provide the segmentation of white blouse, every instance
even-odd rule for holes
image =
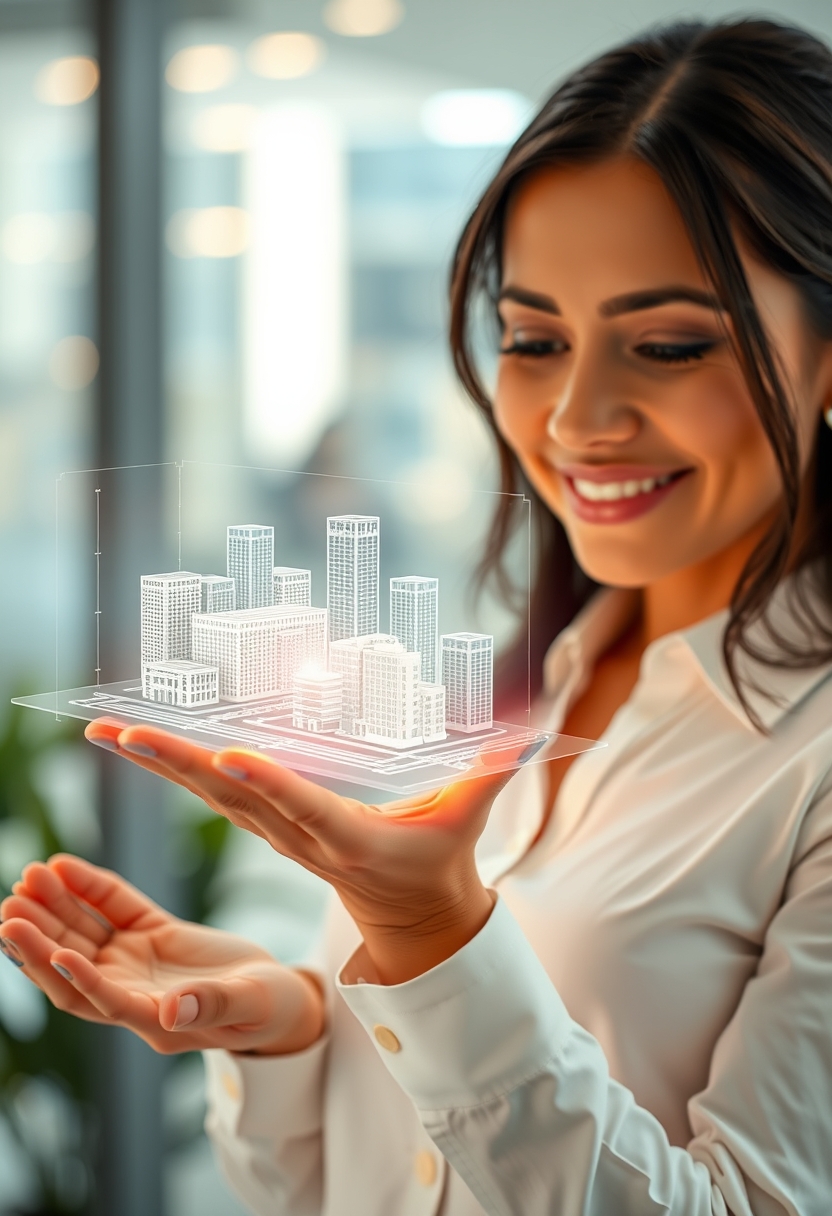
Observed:
[[[832,682],[829,667],[789,672],[745,662],[745,673],[775,694],[775,702],[753,693],[752,702],[771,734],[754,731],[733,692],[721,659],[724,612],[688,630],[663,637],[646,649],[637,685],[604,734],[605,749],[578,756],[562,783],[554,812],[534,848],[544,809],[543,767],[530,766],[514,779],[499,798],[480,846],[482,872],[501,894],[489,922],[471,943],[434,970],[403,985],[374,984],[371,966],[343,910],[332,921],[325,967],[330,977],[351,948],[333,996],[330,1036],[305,1053],[264,1061],[207,1052],[211,1134],[229,1173],[255,1212],[339,1216],[475,1216],[713,1216],[828,1216],[832,1206]],[[546,693],[536,715],[556,730],[602,652],[624,627],[633,603],[626,592],[605,592],[561,635],[546,660]],[[775,620],[788,630],[791,621],[785,586],[776,597]]]

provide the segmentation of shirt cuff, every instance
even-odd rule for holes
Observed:
[[[365,981],[373,974],[363,946],[350,958],[337,979],[337,989],[377,1046],[388,1069],[421,1111],[473,1106],[511,1091],[558,1055],[574,1025],[550,979],[504,902],[498,898],[490,917],[480,932],[455,955],[421,976],[400,985],[385,986]]]
[[[234,1054],[221,1049],[203,1051],[206,1074],[206,1090],[213,1120],[231,1135],[274,1138],[280,1131],[281,1115],[292,1135],[301,1136],[319,1131],[321,1124],[321,1100],[325,1059],[330,1037],[326,1034],[304,1051],[285,1055],[265,1056]]]

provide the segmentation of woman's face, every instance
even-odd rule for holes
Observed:
[[[772,515],[782,492],[777,465],[728,339],[730,326],[700,268],[678,210],[654,170],[629,156],[594,166],[543,170],[522,187],[510,206],[505,235],[503,283],[499,308],[503,329],[495,405],[495,421],[541,497],[564,524],[577,560],[592,578],[610,585],[645,586],[737,545]],[[807,326],[799,296],[788,281],[744,255],[749,283],[795,404],[805,469],[819,412],[832,398],[832,360],[829,349]]]

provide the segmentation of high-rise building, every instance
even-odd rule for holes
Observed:
[[[287,605],[291,604],[306,605],[311,605],[311,570],[305,569],[277,566],[273,568],[274,605]]]
[[[329,649],[329,667],[331,671],[341,674],[343,679],[341,730],[348,734],[355,734],[355,722],[363,717],[362,680],[362,657],[364,649],[371,644],[383,643],[401,645],[392,634],[371,634],[360,637],[346,638],[331,643]]]
[[[149,663],[172,660],[189,660],[191,656],[191,620],[194,613],[200,611],[201,593],[201,578],[199,574],[180,571],[141,576],[141,670]]]
[[[272,526],[258,525],[239,525],[227,527],[227,575],[234,580],[236,591],[236,610],[248,610],[271,606],[274,600],[273,572],[274,568],[274,530]]]
[[[406,576],[390,579],[390,632],[400,640],[406,650],[419,653],[421,657],[421,679],[427,683],[435,683],[437,676],[438,603],[439,581],[436,577]]]
[[[329,733],[338,730],[341,722],[343,677],[337,672],[305,669],[296,673],[293,680],[293,727],[315,733]]]
[[[446,690],[446,726],[454,731],[473,732],[490,728],[492,724],[493,646],[493,636],[464,632],[442,635],[442,681]]]
[[[420,731],[424,744],[446,739],[445,718],[446,691],[444,685],[432,683],[420,682],[418,686],[419,706],[421,727]]]
[[[219,694],[225,700],[248,701],[291,689],[293,677],[298,669],[307,664],[322,667],[326,666],[326,610],[307,606],[273,606],[220,614],[197,614],[193,621],[193,657],[195,661],[217,666],[219,670]]]
[[[419,684],[420,680],[420,658],[417,653],[405,651],[400,642],[393,643],[374,643],[364,647],[362,659],[362,690],[363,710],[360,733],[367,741],[398,748],[410,747],[422,743]]]
[[[201,580],[201,612],[206,613],[235,611],[236,607],[236,586],[233,578],[213,575],[211,576],[203,576]]]
[[[373,516],[347,515],[327,518],[327,605],[329,613],[330,641],[377,633],[379,626],[379,563],[380,519]]]
[[[186,660],[172,660],[167,662],[149,663],[142,672],[142,694],[144,698],[159,703],[186,708],[192,708],[216,704],[219,700],[218,682],[219,676],[217,667]]]

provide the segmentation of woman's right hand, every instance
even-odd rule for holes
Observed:
[[[56,855],[46,863],[31,863],[0,908],[0,950],[42,989],[55,1006],[90,1021],[115,1024],[131,1029],[159,1052],[172,1053],[211,1048],[268,1055],[295,1052],[312,1045],[323,1032],[325,1017],[322,989],[310,974],[281,965],[265,951],[246,940],[221,931],[180,920],[164,911],[116,874],[69,855]]]

